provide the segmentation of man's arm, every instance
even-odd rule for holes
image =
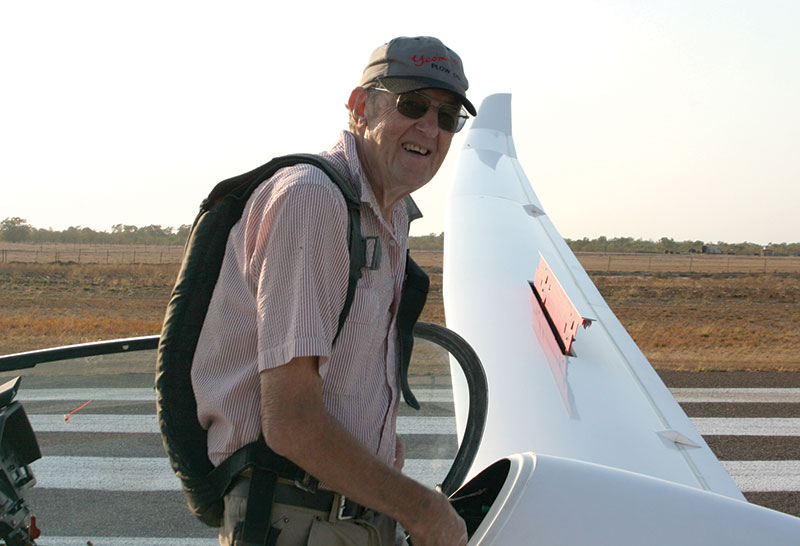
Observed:
[[[396,519],[413,536],[415,546],[464,546],[467,542],[466,526],[444,496],[405,476],[379,459],[356,441],[328,412],[323,403],[321,378],[318,374],[317,357],[300,357],[282,366],[261,372],[262,428],[267,444],[277,453],[287,458],[336,491],[359,503]]]

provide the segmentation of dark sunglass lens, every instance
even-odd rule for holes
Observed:
[[[457,124],[457,118],[454,118],[453,114],[451,113],[440,110],[438,114],[438,124],[441,129],[445,131],[451,132],[455,132],[455,128]]]
[[[430,102],[426,102],[424,99],[417,95],[401,95],[398,100],[397,105],[398,112],[411,119],[418,119],[424,116],[430,106]]]
[[[442,106],[439,110],[438,115],[438,125],[443,130],[454,133],[459,131],[464,125],[466,121],[466,117],[462,112],[460,108]]]

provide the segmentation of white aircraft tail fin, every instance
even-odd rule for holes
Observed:
[[[444,268],[444,295],[447,326],[463,336],[476,350],[486,370],[489,387],[489,409],[483,442],[470,475],[507,455],[531,450],[623,469],[743,499],[741,493],[600,294],[543,209],[519,163],[511,133],[510,94],[490,95],[483,103],[463,147],[446,205]],[[592,327],[578,331],[567,351],[559,346],[531,290],[540,261],[545,260],[549,271],[577,311],[578,318],[592,321]],[[456,393],[457,410],[465,399]]]

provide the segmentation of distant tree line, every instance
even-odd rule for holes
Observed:
[[[671,238],[663,237],[657,241],[638,239],[627,237],[608,238],[601,236],[595,239],[584,238],[576,240],[566,239],[567,244],[575,252],[631,252],[654,253],[700,253],[742,255],[800,255],[800,243],[772,243],[764,245],[749,242],[733,243],[718,242],[712,243],[695,240],[676,241]]]
[[[86,227],[74,226],[62,231],[36,228],[28,224],[26,220],[18,217],[10,217],[0,222],[0,240],[10,242],[92,244],[184,245],[191,227],[188,223],[177,228],[154,225],[139,227],[132,225],[114,224],[110,231],[96,231]],[[602,236],[594,239],[566,239],[567,244],[575,252],[699,253],[704,252],[743,255],[800,255],[800,243],[772,243],[766,246],[748,242],[736,243],[715,242],[711,243],[695,240],[676,241],[671,238],[663,237],[657,241],[621,237],[609,238]],[[409,245],[412,250],[443,250],[444,233],[409,237]]]
[[[636,253],[698,253],[752,255],[800,255],[800,243],[771,243],[765,246],[750,242],[734,243],[717,242],[712,243],[695,240],[676,241],[671,238],[663,237],[657,241],[638,239],[627,237],[608,238],[603,236],[593,239],[586,238],[580,239],[565,239],[569,247],[575,252],[613,252]],[[409,238],[409,245],[412,250],[443,250],[444,233],[431,234],[424,236],[413,236]]]
[[[117,224],[112,226],[111,231],[96,231],[87,227],[73,226],[61,231],[49,229],[36,228],[28,224],[26,220],[18,217],[10,217],[0,222],[0,240],[10,242],[35,243],[104,244],[176,245],[183,245],[187,239],[191,226],[187,224],[177,228],[152,225],[141,227],[130,225]]]
[[[413,250],[430,250],[439,251],[443,250],[444,238],[444,233],[437,235],[432,233],[424,236],[409,236],[409,247]]]

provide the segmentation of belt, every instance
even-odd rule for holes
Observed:
[[[318,490],[313,492],[300,488],[293,483],[283,479],[279,479],[275,486],[273,503],[302,507],[326,513],[341,519],[361,518],[367,508],[346,498],[339,494],[332,491]],[[247,496],[249,488],[249,477],[244,476],[239,479],[230,492],[240,496]]]

